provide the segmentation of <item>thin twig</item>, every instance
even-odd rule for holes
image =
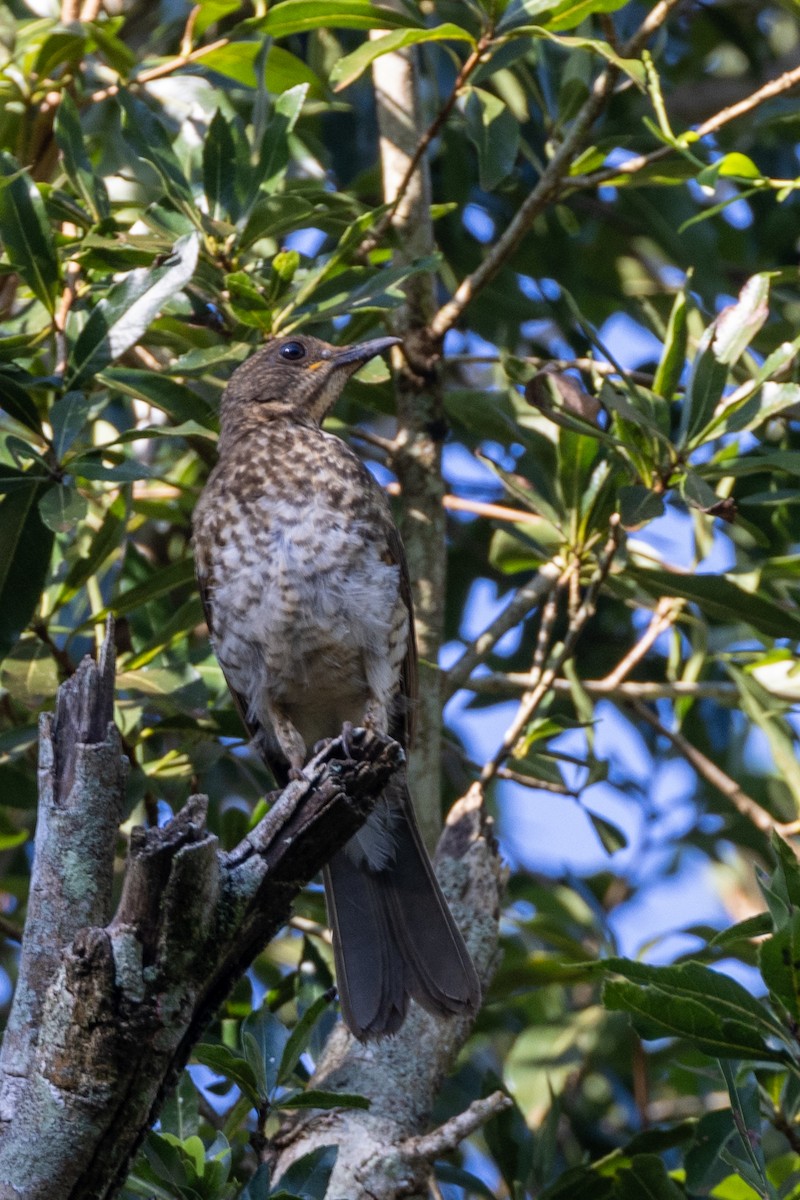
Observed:
[[[718,131],[726,125],[774,98],[800,85],[800,67],[796,67],[771,80],[744,99],[723,109],[699,125],[693,132],[692,142],[697,141],[710,134]],[[649,153],[637,156],[616,167],[610,167],[582,176],[575,176],[566,181],[566,186],[571,190],[581,188],[596,187],[618,178],[635,174],[653,164],[670,156],[677,148],[672,145],[664,145]]]
[[[798,822],[782,823],[777,821],[751,797],[740,788],[739,784],[678,732],[668,729],[647,706],[638,700],[630,700],[630,707],[634,712],[671,743],[702,778],[725,797],[737,811],[763,833],[769,835],[773,830],[786,837],[798,832]],[[800,859],[800,848],[790,842],[793,851]]]
[[[608,102],[619,74],[617,67],[609,66],[596,79],[589,96],[579,111],[563,141],[552,157],[536,185],[520,207],[509,225],[475,270],[462,281],[452,298],[439,309],[430,323],[429,332],[433,341],[440,339],[455,325],[471,301],[494,277],[518,247],[536,217],[560,192],[563,177],[582,145],[587,133]]]
[[[451,1118],[437,1128],[428,1133],[407,1139],[399,1144],[398,1151],[405,1161],[419,1161],[430,1162],[456,1149],[459,1144],[494,1116],[508,1109],[512,1104],[511,1098],[503,1092],[497,1091],[489,1096],[473,1101],[466,1110]]]
[[[485,658],[502,636],[517,624],[553,590],[563,576],[563,569],[553,562],[545,563],[529,582],[519,589],[508,604],[479,636],[467,647],[462,655],[446,674],[444,682],[445,692],[448,696],[465,685],[474,668]]]
[[[496,772],[496,776],[532,789],[573,797],[577,797],[578,792],[561,783],[544,780],[518,772],[506,767],[499,767]]]
[[[622,375],[633,382],[648,386],[652,385],[654,378],[653,372],[630,370],[621,371],[618,365],[586,357],[581,357],[570,359],[555,359],[545,356],[521,355],[516,356],[519,360],[537,368],[548,367],[557,371],[577,370],[605,377]],[[501,365],[503,360],[501,355],[457,354],[448,356],[443,363],[445,368],[473,365]]]
[[[517,712],[498,749],[492,758],[486,762],[481,773],[480,782],[483,788],[494,778],[498,769],[512,752],[524,728],[530,721],[566,661],[572,654],[579,636],[594,613],[600,590],[608,574],[619,545],[619,518],[613,518],[610,525],[609,536],[599,561],[595,576],[587,589],[582,604],[571,620],[562,647],[549,667],[541,673],[532,689],[522,696]]]
[[[460,91],[481,61],[484,54],[491,43],[491,35],[487,32],[481,38],[460,69],[453,84],[451,91],[431,123],[421,136],[398,185],[390,207],[379,221],[374,231],[366,237],[358,252],[363,255],[368,253],[379,244],[390,227],[394,222],[399,208],[424,155],[431,143],[438,134],[449,116],[457,100]]]
[[[124,83],[114,84],[97,92],[89,94],[86,99],[91,103],[96,103],[114,96],[123,88],[142,85],[167,76],[178,70],[199,60],[213,51],[228,46],[230,38],[221,38],[212,43],[185,54],[180,54],[166,62],[142,72]]]
[[[631,671],[646,655],[660,635],[672,626],[685,605],[684,601],[664,597],[659,600],[647,629],[640,639],[609,674],[599,681],[610,689],[617,687]]]
[[[66,324],[68,316],[75,298],[81,267],[79,261],[73,258],[67,261],[64,272],[65,286],[53,318],[53,324],[55,332],[56,354],[55,374],[62,377],[65,372],[67,363]],[[78,238],[78,229],[72,222],[63,222],[62,227],[63,236],[70,238]]]
[[[441,338],[460,318],[464,310],[479,291],[490,282],[517,248],[537,216],[560,193],[565,175],[583,144],[586,135],[609,101],[620,74],[616,66],[611,64],[596,78],[589,96],[580,109],[563,141],[540,176],[538,183],[521,206],[507,228],[473,273],[464,279],[451,299],[435,315],[428,328],[433,339]],[[679,0],[660,0],[623,48],[622,57],[632,57],[666,19]]]
[[[673,10],[681,4],[683,0],[660,0],[644,18],[641,24],[625,45],[621,48],[620,53],[623,58],[630,58],[637,54],[651,37],[665,22]]]
[[[686,681],[654,682],[624,681],[610,687],[606,680],[581,680],[581,688],[591,697],[626,701],[630,700],[651,701],[670,699],[711,700],[724,705],[734,705],[738,703],[739,693],[735,684],[722,682],[716,683],[698,683]],[[506,696],[510,693],[530,691],[535,682],[534,675],[527,673],[503,672],[492,672],[474,676],[460,685],[478,694],[487,695]],[[553,683],[553,690],[566,695],[571,694],[572,686],[568,680],[556,679]]]

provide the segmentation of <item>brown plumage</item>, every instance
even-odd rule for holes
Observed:
[[[356,455],[340,439],[320,429],[348,377],[365,362],[399,341],[388,337],[341,349],[306,335],[273,340],[236,370],[223,396],[219,458],[193,515],[196,569],[215,650],[240,713],[260,753],[280,784],[301,770],[315,742],[338,735],[346,722],[376,728],[408,746],[416,686],[416,658],[411,597],[403,548],[384,493]],[[481,992],[473,965],[437,883],[420,837],[404,774],[387,789],[364,827],[325,867],[325,886],[343,1016],[351,1031],[362,1040],[395,1032],[403,1022],[410,996],[435,1014],[475,1011]]]

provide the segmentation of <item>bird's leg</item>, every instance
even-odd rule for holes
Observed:
[[[385,733],[388,727],[388,716],[386,704],[377,696],[371,695],[368,700],[364,712],[363,723],[366,728],[374,732]]]
[[[373,655],[365,658],[364,666],[368,691],[368,696],[364,711],[363,722],[366,729],[385,735],[388,730],[388,716],[390,701],[397,686],[397,679],[390,660],[384,656]]]
[[[286,711],[278,705],[267,701],[268,716],[276,738],[283,753],[289,763],[289,779],[296,780],[303,777],[303,770],[307,757],[307,750],[304,739]]]

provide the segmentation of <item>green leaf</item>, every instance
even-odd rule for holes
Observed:
[[[427,29],[418,29],[396,30],[385,35],[365,42],[356,50],[340,59],[331,72],[330,81],[336,91],[341,91],[355,81],[370,65],[377,58],[415,44],[439,41],[465,41],[474,47],[475,41],[472,35],[463,28],[449,22]]]
[[[286,233],[314,224],[315,205],[291,192],[286,194],[262,196],[258,199],[249,215],[242,231],[239,243],[244,250],[263,237],[278,237]]]
[[[201,1043],[195,1047],[192,1053],[195,1060],[228,1079],[239,1087],[254,1106],[258,1106],[264,1098],[260,1091],[255,1073],[249,1063],[242,1057],[223,1044]]]
[[[418,26],[419,20],[409,11],[398,10],[366,0],[330,0],[322,6],[318,0],[285,0],[279,4],[271,7],[266,18],[259,21],[258,26],[263,32],[276,39],[318,28],[388,29]]]
[[[53,405],[50,412],[50,421],[52,428],[52,442],[53,450],[59,463],[78,437],[85,429],[88,415],[93,404],[97,403],[96,397],[90,397],[81,391],[69,391],[57,400]]]
[[[102,461],[103,454],[97,453],[80,455],[70,460],[65,465],[69,472],[82,479],[94,481],[121,482],[130,482],[151,477],[152,473],[148,466],[134,458],[125,459],[115,464],[108,464]]]
[[[67,387],[74,388],[118,358],[141,337],[166,301],[182,289],[192,278],[199,255],[199,236],[191,232],[176,242],[172,253],[165,261],[151,268],[138,268],[128,274],[124,281],[114,286],[92,311],[72,350],[67,367]]]
[[[263,43],[259,41],[235,41],[212,51],[197,60],[200,66],[218,73],[248,88],[256,89],[259,84],[258,65]],[[312,96],[321,97],[325,92],[318,75],[299,58],[280,47],[272,45],[266,53],[264,72],[264,83],[270,94],[279,95],[299,85],[306,84]]]
[[[329,1092],[310,1089],[275,1101],[275,1107],[282,1109],[313,1109],[330,1110],[338,1108],[345,1108],[366,1110],[370,1108],[371,1101],[363,1095],[340,1092]]]
[[[761,944],[759,951],[759,963],[763,978],[770,991],[781,1003],[794,1020],[800,1019],[800,910],[794,910],[789,916],[786,924]]]
[[[276,99],[273,112],[265,130],[260,149],[258,162],[254,174],[254,184],[265,191],[272,191],[284,178],[289,163],[289,137],[300,115],[309,90],[309,83],[303,82],[285,91]]]
[[[242,1191],[237,1195],[237,1200],[270,1200],[270,1173],[266,1164],[261,1163]]]
[[[731,663],[727,668],[738,688],[741,708],[754,727],[760,729],[768,743],[774,764],[784,784],[790,793],[797,809],[800,809],[800,765],[796,750],[796,736],[790,725],[776,710],[773,698],[762,686],[754,675],[739,670]]]
[[[61,152],[64,169],[76,192],[83,200],[97,223],[109,216],[110,208],[107,190],[102,180],[97,177],[91,164],[82,133],[78,111],[68,91],[63,91],[57,110],[54,128],[55,138]]]
[[[101,383],[125,394],[146,400],[149,404],[163,412],[177,422],[197,421],[209,429],[216,425],[216,414],[206,399],[169,376],[158,372],[126,367],[113,367],[105,370],[97,377]]]
[[[665,508],[663,496],[657,494],[642,485],[621,486],[618,493],[620,517],[623,527],[628,530],[639,529],[651,521],[663,515]]]
[[[22,171],[12,157],[4,152],[0,152],[0,227],[5,250],[12,265],[52,316],[55,309],[56,298],[60,289],[60,271],[54,243],[42,198],[36,185],[26,171]]]
[[[273,1193],[273,1200],[280,1200],[281,1196],[293,1196],[303,1200],[325,1200],[329,1180],[335,1164],[338,1153],[338,1145],[319,1146],[295,1161],[280,1178],[278,1182],[279,1190]]]
[[[713,342],[713,351],[718,361],[728,365],[734,365],[766,321],[769,314],[768,304],[770,284],[770,274],[762,273],[751,277],[742,289],[737,302],[723,310],[716,320]]]
[[[184,1070],[176,1086],[169,1094],[161,1110],[159,1118],[162,1132],[171,1134],[183,1140],[197,1133],[199,1128],[198,1094],[189,1072]]]
[[[440,1183],[451,1184],[461,1188],[465,1195],[483,1197],[487,1200],[495,1200],[496,1192],[480,1179],[469,1171],[444,1161],[436,1161],[435,1166],[435,1177]]]
[[[764,593],[747,591],[728,576],[713,574],[682,574],[655,568],[643,568],[630,562],[626,567],[626,573],[650,594],[657,597],[666,596],[680,597],[695,602],[705,616],[733,625],[745,624],[774,638],[800,638],[800,615],[770,599]]]
[[[668,967],[655,967],[615,957],[599,964],[602,971],[624,975],[624,980],[605,980],[602,1000],[609,1009],[629,1012],[644,1038],[684,1037],[703,1052],[714,1057],[756,1060],[788,1061],[787,1050],[774,1048],[767,1039],[783,1039],[787,1033],[766,1008],[736,981],[697,963]]]
[[[6,493],[31,486],[32,482],[50,482],[50,478],[44,471],[41,473],[23,470],[3,463],[0,467],[0,493]]]
[[[670,1178],[660,1157],[654,1154],[639,1154],[632,1159],[630,1167],[622,1167],[616,1177],[616,1194],[619,1200],[683,1200],[685,1194]]]
[[[191,559],[184,559],[154,571],[150,578],[118,595],[110,606],[93,615],[95,620],[100,619],[110,612],[119,615],[129,612],[152,600],[168,594],[178,588],[194,582],[194,567]]]
[[[628,845],[627,839],[623,831],[616,825],[595,813],[587,809],[586,813],[605,851],[610,855],[624,848]]]
[[[699,344],[692,366],[682,410],[678,442],[680,446],[688,445],[706,427],[722,397],[728,376],[728,366],[720,361],[714,350],[715,327],[711,325],[705,332]]]
[[[64,533],[74,530],[76,526],[87,514],[88,506],[87,500],[73,488],[59,483],[45,491],[39,501],[39,513],[46,527],[56,533]]]
[[[92,538],[86,557],[76,559],[69,569],[56,603],[56,608],[67,603],[102,566],[119,545],[125,535],[127,506],[124,495],[120,495],[113,502],[108,509],[101,525]]]
[[[302,1015],[293,1029],[285,1045],[279,1066],[277,1080],[279,1084],[286,1084],[291,1077],[300,1057],[306,1049],[315,1027],[321,1016],[330,1009],[331,996],[325,993],[315,1000]]]
[[[277,1085],[280,1066],[290,1034],[288,1028],[263,1004],[260,1010],[251,1014],[242,1024],[241,1039],[245,1056],[253,1071],[258,1082],[263,1097],[269,1097]]]
[[[487,191],[491,191],[511,174],[516,161],[520,136],[519,124],[507,106],[498,97],[480,88],[472,87],[468,89],[464,110],[467,134],[476,148],[478,156],[480,187]]]
[[[11,365],[0,369],[0,405],[9,415],[39,436],[42,436],[42,426],[33,398],[25,388],[26,376],[24,372]]]
[[[549,30],[558,31],[576,27],[593,14],[614,12],[623,7],[628,0],[567,0],[567,2],[559,4],[553,16],[547,20],[546,24]]]
[[[216,219],[221,219],[234,223],[238,218],[240,210],[238,198],[235,144],[228,121],[218,109],[209,126],[203,145],[203,185],[210,215]]]
[[[39,501],[49,484],[31,483],[29,487],[18,489],[5,496],[0,505],[0,658],[4,657],[30,621],[36,608],[47,576],[54,536],[52,531],[45,526],[39,512]]]
[[[230,307],[236,318],[244,324],[268,332],[272,329],[273,309],[268,303],[264,294],[249,275],[242,270],[226,276],[225,283],[229,298]]]
[[[687,317],[688,313],[688,291],[689,277],[687,283],[676,296],[671,310],[662,352],[653,384],[653,392],[667,400],[671,400],[675,393],[685,364],[688,335]]]
[[[439,261],[438,256],[432,256],[410,263],[379,269],[355,267],[341,272],[315,288],[310,301],[299,308],[293,314],[293,318],[316,319],[330,319],[336,316],[361,311],[382,311],[398,307],[405,303],[406,297],[400,285],[415,274],[435,270]]]
[[[123,112],[123,133],[126,140],[139,157],[150,164],[160,177],[166,193],[195,225],[199,220],[191,187],[172,147],[164,127],[147,104],[137,99],[129,91],[122,89],[118,95],[118,100]]]

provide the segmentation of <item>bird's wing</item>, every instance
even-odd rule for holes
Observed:
[[[220,662],[220,667],[222,671],[235,706],[243,724],[251,739],[257,738],[262,728],[259,722],[248,717],[248,705],[246,701],[232,686]],[[209,633],[213,637],[214,631],[210,581],[208,576],[196,568],[196,575],[201,602]]]

